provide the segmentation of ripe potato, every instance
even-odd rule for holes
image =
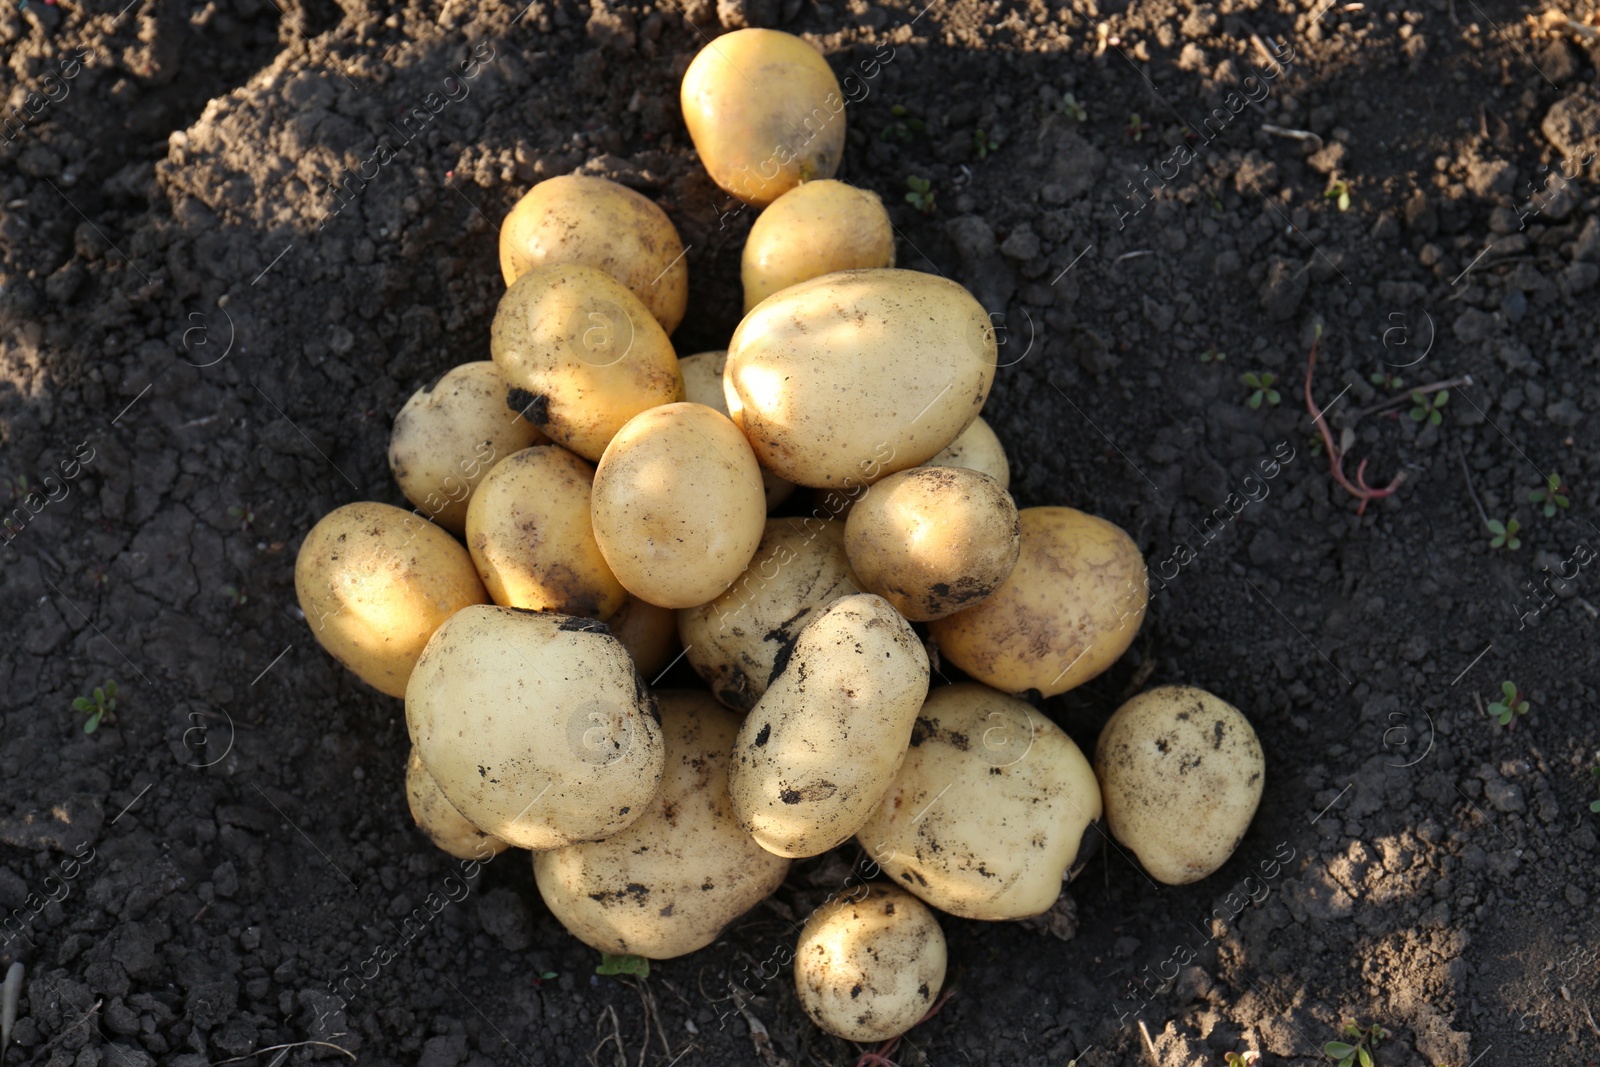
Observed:
[[[683,384],[675,352],[659,323],[625,286],[594,267],[560,264],[523,274],[501,298],[491,328],[491,352],[496,366],[514,389],[508,402],[555,441],[590,462],[598,461],[612,437],[631,418],[645,409],[682,400]]]
[[[508,847],[506,842],[484,833],[462,816],[444,795],[427,771],[413,747],[407,762],[405,780],[408,807],[415,823],[437,847],[457,858],[482,860],[497,854]]]
[[[801,1006],[816,1025],[837,1037],[856,1042],[882,1042],[912,1028],[929,1012],[943,985],[947,963],[947,944],[934,914],[917,899],[892,886],[876,883],[860,886],[862,891],[828,903],[814,911],[802,929],[795,957],[794,976]]]
[[[496,463],[512,453],[547,440],[544,434],[506,406],[508,387],[491,360],[459,364],[413,394],[395,418],[388,451],[389,466],[404,496],[441,526],[459,535],[464,531],[468,501],[481,480]]]
[[[772,294],[790,286],[832,272],[849,269],[894,267],[895,260],[894,232],[878,194],[835,180],[806,181],[780,196],[763,211],[753,225],[742,252],[741,265],[745,314]]]
[[[667,960],[710,945],[727,925],[774,891],[784,880],[790,861],[764,851],[738,826],[727,793],[728,758],[740,721],[703,692],[659,692],[666,769],[661,789],[639,820],[611,838],[534,855],[533,866],[538,889],[553,914],[577,938],[600,951]]]
[[[1008,492],[987,474],[962,468],[918,467],[895,474],[875,484],[850,512],[845,531],[845,545],[851,566],[864,588],[885,598],[910,621],[926,621],[943,617],[989,596],[1010,575],[1020,553],[1020,524],[1017,510]]]
[[[390,696],[403,697],[414,666],[434,632],[460,609],[489,600],[465,549],[440,527],[392,505],[370,502],[345,504],[323,517],[307,535],[296,557],[295,584],[299,606],[320,645],[369,685]]]
[[[796,858],[818,855],[846,840],[860,828],[891,784],[910,741],[913,723],[927,693],[929,666],[926,652],[907,622],[881,597],[856,593],[836,600],[802,629],[763,696],[749,712],[735,742],[729,789],[741,825],[769,852]]]
[[[1255,732],[1243,714],[1227,702],[1195,686],[1161,686],[1135,696],[1117,710],[1103,728],[1096,747],[1095,765],[1104,794],[1106,822],[1113,835],[1134,853],[1151,876],[1165,884],[1180,885],[1200,880],[1220,868],[1239,846],[1257,808],[1264,788],[1264,755]]]
[[[657,707],[620,642],[595,620],[495,606],[474,606],[459,613],[437,631],[418,661],[405,695],[409,735],[426,769],[461,815],[480,829],[518,847],[542,850],[610,837],[640,818],[660,786],[665,761]]]
[[[846,130],[845,105],[838,82],[824,57],[804,39],[776,30],[743,29],[717,37],[696,55],[685,73],[680,94],[685,123],[703,165],[719,187],[748,204],[764,207],[801,182],[834,177],[842,158]]]
[[[466,534],[467,548],[492,601],[504,606],[607,619],[623,608],[628,594],[611,571],[596,542],[590,517],[593,467],[557,445],[527,448],[498,462],[476,491],[467,512]]]
[[[707,603],[728,588],[745,569],[759,544],[765,518],[765,501],[757,462],[745,439],[727,418],[702,404],[673,403],[641,413],[622,428],[606,450],[595,473],[591,510],[595,538],[611,570],[630,593],[660,607],[681,608]]]
[[[942,656],[975,679],[1005,692],[1019,693],[1033,688],[1045,696],[1062,693],[1100,674],[1124,653],[1143,622],[1148,593],[1144,560],[1127,533],[1106,520],[1065,507],[1038,507],[1020,510],[1021,546],[1018,562],[1002,586],[980,603],[929,624]]]
[[[723,375],[726,359],[726,350],[716,350],[696,354],[680,360],[680,367],[684,380],[686,401],[708,406],[725,416],[729,415],[723,384]],[[785,501],[793,492],[796,486],[762,467],[761,474],[768,512]]]
[[[621,609],[607,621],[608,627],[627,650],[641,676],[650,680],[671,664],[678,647],[677,615],[673,610],[656,606],[630,595]]]
[[[629,288],[669,335],[682,320],[687,302],[688,276],[682,241],[670,219],[657,204],[633,190],[605,178],[569,174],[542,180],[518,201],[500,229],[499,257],[507,287],[528,271],[560,264],[573,264],[596,268]]]
[[[996,479],[1004,489],[1010,487],[1010,467],[1001,442],[985,420],[979,415],[953,443],[923,465],[967,468],[981,471]]]
[[[956,439],[982,408],[994,376],[996,346],[986,311],[964,288],[944,278],[909,270],[868,269],[837,272],[793,286],[766,300],[741,321],[729,345],[724,384],[730,413],[746,434],[761,464],[788,480],[820,489],[858,486],[927,461]]]
[[[1041,914],[1053,906],[1065,881],[1082,869],[1098,839],[1091,834],[1102,814],[1101,792],[1088,760],[1065,732],[1026,702],[971,682],[935,688],[917,717],[910,748],[891,788],[856,836],[881,869],[899,884],[941,911],[971,919],[1010,920]]]

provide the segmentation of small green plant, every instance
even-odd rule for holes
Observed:
[[[1369,380],[1372,384],[1391,390],[1400,390],[1404,384],[1402,379],[1385,371],[1380,370],[1369,375]]]
[[[1542,504],[1543,513],[1547,518],[1554,517],[1558,509],[1565,509],[1569,507],[1569,489],[1558,474],[1552,474],[1546,477],[1546,487],[1529,491],[1528,496],[1529,503]]]
[[[102,687],[95,687],[90,697],[78,697],[73,700],[72,708],[76,711],[90,715],[84,726],[84,734],[93,734],[102,723],[115,725],[118,687],[114,681],[107,680]]]
[[[9,500],[13,501],[26,496],[33,490],[26,475],[17,476],[6,476],[5,481]]]
[[[1373,1067],[1373,1058],[1370,1051],[1390,1034],[1378,1024],[1363,1028],[1350,1021],[1343,1028],[1344,1035],[1354,1040],[1354,1044],[1344,1041],[1327,1042],[1323,1048],[1324,1053],[1338,1061],[1338,1067],[1351,1067],[1358,1063],[1363,1067]]]
[[[917,135],[926,131],[925,123],[921,119],[911,115],[903,105],[891,105],[890,111],[893,119],[880,134],[880,139],[884,141],[898,141],[908,144]]]
[[[536,975],[532,980],[535,987],[542,987],[544,982],[553,980],[558,977],[557,972],[551,971],[545,971]]]
[[[1269,372],[1246,372],[1241,377],[1241,382],[1252,390],[1246,405],[1253,410],[1260,409],[1264,400],[1270,407],[1280,403],[1281,397],[1278,391],[1273,388],[1277,377]]]
[[[1342,180],[1334,180],[1324,192],[1324,198],[1335,200],[1338,210],[1342,212],[1348,211],[1351,205],[1351,197],[1349,184]]]
[[[604,976],[632,975],[640,978],[648,978],[650,969],[649,960],[638,955],[617,955],[601,952],[602,960],[594,973]]]
[[[1212,347],[1201,353],[1198,358],[1201,363],[1209,363],[1225,361],[1227,355],[1214,347]]]
[[[232,606],[236,608],[244,606],[249,600],[248,589],[226,584],[221,590],[222,594],[231,602]]]
[[[1488,711],[1503,727],[1510,726],[1514,718],[1528,714],[1529,704],[1513,682],[1506,681],[1501,684],[1502,699],[1489,705]]]
[[[986,159],[988,155],[993,154],[998,148],[983,129],[975,129],[973,139],[974,147],[977,157],[980,161]]]
[[[1521,527],[1517,519],[1513,517],[1503,523],[1499,520],[1488,520],[1487,526],[1492,535],[1490,546],[1497,549],[1503,547],[1513,550],[1520,548],[1521,543],[1517,535]]]
[[[1070,118],[1079,123],[1085,123],[1088,119],[1087,112],[1072,92],[1064,93],[1063,102],[1063,110]]]
[[[1597,784],[1600,784],[1600,763],[1597,763],[1591,770],[1591,775],[1597,780]],[[1594,813],[1600,813],[1600,799],[1591,802],[1589,806],[1590,811]]]
[[[256,518],[252,505],[247,504],[228,507],[227,513],[229,517],[239,522],[241,531],[249,532]]]
[[[926,215],[933,214],[935,207],[935,196],[929,180],[915,176],[907,177],[908,192],[904,198],[919,211]]]
[[[1134,142],[1140,142],[1147,131],[1151,130],[1151,125],[1143,120],[1138,113],[1131,114],[1127,131]]]
[[[1410,413],[1412,420],[1419,422],[1425,421],[1436,426],[1442,422],[1442,414],[1440,410],[1447,403],[1449,396],[1448,390],[1440,390],[1430,399],[1421,390],[1413,390],[1410,395],[1414,406]]]
[[[1230,1051],[1224,1053],[1224,1060],[1227,1067],[1252,1067],[1260,1060],[1260,1052],[1253,1050],[1242,1053]]]

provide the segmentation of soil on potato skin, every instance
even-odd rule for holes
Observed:
[[[1600,200],[1582,158],[1599,147],[1595,46],[1548,32],[1515,3],[1429,0],[1401,13],[1361,4],[823,3],[722,0],[720,18],[781,24],[823,47],[850,97],[844,179],[881,193],[898,231],[900,264],[960,280],[995,314],[1003,363],[985,414],[1009,450],[1019,505],[1077,505],[1126,527],[1163,581],[1135,647],[1104,677],[1041,705],[1087,749],[1117,703],[1145,684],[1192,682],[1227,698],[1255,723],[1269,762],[1265,795],[1252,827],[1225,868],[1189,887],[1153,885],[1120,847],[1105,846],[1072,885],[1080,930],[1065,942],[1028,925],[944,920],[956,996],[895,1053],[903,1064],[1147,1063],[1192,1064],[1258,1048],[1267,1063],[1312,1064],[1347,1019],[1387,1027],[1379,1064],[1582,1064],[1598,1059],[1595,815],[1597,573],[1578,546],[1596,544]],[[195,1065],[257,1054],[255,1063],[344,1058],[372,1064],[851,1064],[858,1053],[804,1019],[787,968],[797,924],[848,876],[848,853],[797,864],[783,889],[701,953],[655,965],[647,982],[593,976],[596,959],[538,901],[525,853],[464,869],[411,827],[402,795],[407,743],[401,703],[368,690],[318,648],[294,605],[293,555],[315,519],[348,500],[402,501],[384,464],[389,422],[411,392],[453,364],[482,357],[501,282],[494,225],[532,181],[577,169],[618,179],[661,203],[689,245],[691,312],[673,340],[683,354],[724,345],[738,315],[737,256],[753,215],[713,188],[688,145],[675,94],[687,62],[721,28],[714,6],[379,4],[239,1],[68,5],[34,1],[0,10],[12,125],[0,152],[0,469],[23,520],[0,547],[0,775],[0,963],[28,966],[9,1063]],[[1316,394],[1373,485],[1407,479],[1363,516],[1331,479],[1302,399],[1305,356],[1318,324],[1324,331]],[[1386,370],[1413,386],[1470,375],[1432,426],[1368,379]],[[116,726],[86,737],[70,701],[110,677],[120,683]],[[1570,506],[1548,520],[1525,496],[1553,471],[1570,484]],[[1483,709],[1509,679],[1531,710],[1505,731]],[[1281,401],[1249,409],[1242,372],[1272,372]],[[1484,519],[1520,519],[1520,549],[1491,550]],[[931,213],[904,200],[910,176],[931,182]]]

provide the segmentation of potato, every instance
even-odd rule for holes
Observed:
[[[797,637],[803,625],[839,597],[863,592],[851,571],[844,547],[844,524],[815,519],[781,518],[767,520],[761,541],[748,568],[727,591],[709,603],[678,612],[679,635],[689,661],[723,704],[740,712],[748,711],[766,690],[781,652]]]
[[[910,621],[939,619],[989,596],[1010,575],[1020,552],[1020,523],[1015,505],[1008,492],[987,474],[962,468],[919,467],[894,474],[875,485],[849,513],[844,543],[853,570],[864,588],[885,598]]]
[[[680,94],[685,123],[703,165],[718,186],[748,204],[763,207],[803,181],[833,178],[841,162],[846,132],[845,105],[838,82],[824,57],[804,39],[776,30],[743,29],[717,37],[696,55],[684,75]]]
[[[729,755],[740,721],[703,692],[659,692],[666,771],[660,791],[636,823],[604,841],[577,845],[535,855],[533,863],[538,890],[553,914],[575,936],[598,951],[667,960],[712,944],[724,928],[781,885],[790,863],[763,850],[738,826],[726,791]]]
[[[688,280],[684,246],[670,219],[658,205],[632,189],[603,178],[570,174],[539,181],[513,208],[500,228],[499,253],[503,276],[508,287],[528,271],[565,263],[596,268],[623,284],[647,308],[668,335],[682,320],[687,302]]]
[[[611,571],[596,542],[590,516],[594,468],[561,447],[550,445],[524,449],[497,463],[475,493],[467,513],[466,534],[467,548],[492,601],[504,606],[607,619],[622,609],[628,594]]]
[[[509,847],[506,842],[484,833],[463,817],[447,799],[429,774],[413,747],[407,762],[405,780],[408,807],[415,823],[437,847],[457,858],[485,860]]]
[[[725,416],[729,415],[723,384],[723,375],[726,359],[726,350],[716,350],[696,354],[680,360],[680,367],[684,380],[686,401],[708,406]],[[761,474],[768,512],[785,501],[794,491],[795,485],[762,468]]]
[[[1127,533],[1106,520],[1065,507],[1038,507],[1020,510],[1021,548],[1017,564],[1001,587],[980,603],[929,624],[929,631],[943,657],[975,679],[1005,692],[1018,693],[1032,689],[1046,696],[1062,693],[1095,677],[1117,660],[1132,642],[1144,618],[1148,592],[1144,561]]]
[[[491,360],[458,365],[412,395],[395,418],[388,453],[389,467],[406,498],[439,525],[458,535],[464,531],[468,501],[480,481],[499,460],[521,449],[547,440],[544,434],[506,406],[508,387]]]
[[[620,642],[595,620],[495,606],[474,606],[460,612],[437,631],[418,661],[406,691],[406,717],[411,740],[426,769],[461,815],[478,828],[517,847],[542,850],[610,837],[640,818],[659,788],[665,763],[657,707]]]
[[[819,855],[855,834],[889,788],[910,742],[913,724],[927,692],[929,668],[926,652],[907,622],[882,598],[869,594],[855,594],[836,600],[806,624],[779,664],[768,688],[746,717],[735,744],[728,788],[741,825],[768,851],[795,858]]]
[[[341,506],[323,517],[307,535],[295,559],[295,586],[299,606],[320,645],[369,685],[390,696],[404,696],[411,671],[434,632],[459,610],[489,600],[466,551],[444,530],[395,506],[361,501]]]
[[[856,836],[881,869],[898,884],[944,912],[977,920],[1008,920],[1038,915],[1052,908],[1066,879],[1076,874],[1094,851],[1102,809],[1101,794],[1089,762],[1067,734],[1026,702],[971,682],[935,688],[917,717],[910,748],[891,788]]]
[[[878,194],[835,180],[806,181],[780,196],[759,215],[746,240],[741,259],[745,314],[772,294],[790,286],[832,272],[849,269],[894,267],[895,260],[894,232]]]
[[[557,443],[591,462],[598,461],[610,439],[631,417],[649,408],[683,399],[683,385],[676,354],[658,322],[629,290],[605,273],[588,266],[560,264],[522,275],[501,298],[491,327],[490,348],[496,366],[514,389],[508,402]]]
[[[870,269],[838,272],[795,285],[766,300],[742,320],[729,343],[724,385],[731,415],[744,431],[762,465],[789,481],[818,488],[861,486],[930,459],[956,439],[980,411],[993,381],[996,346],[986,311],[964,288],[946,279],[910,270]]]
[[[947,944],[934,914],[917,899],[892,886],[873,882],[814,911],[801,931],[793,970],[801,1007],[817,1026],[838,1037],[854,1042],[882,1042],[903,1033],[921,1021],[937,999],[946,974]]]
[[[630,593],[660,607],[681,608],[704,604],[724,592],[744,571],[760,542],[765,518],[765,501],[757,462],[745,439],[727,418],[702,404],[674,403],[644,412],[625,425],[606,450],[596,470],[591,509],[595,538],[610,568]]]
[[[649,681],[670,665],[679,647],[676,611],[656,606],[630,595],[621,609],[607,621],[608,627],[627,650],[640,674]]]
[[[1133,852],[1151,876],[1165,884],[1180,885],[1200,880],[1220,868],[1239,846],[1257,808],[1264,788],[1264,755],[1255,732],[1243,714],[1227,702],[1195,686],[1169,685],[1145,691],[1121,705],[1102,729],[1096,748],[1095,766],[1104,794],[1106,822],[1113,835]]]
[[[996,479],[1004,489],[1010,487],[1010,468],[1003,446],[986,421],[980,415],[953,443],[923,465],[967,468],[981,471]]]

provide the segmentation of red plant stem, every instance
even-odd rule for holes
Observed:
[[[903,1034],[894,1037],[885,1042],[875,1050],[864,1052],[857,1061],[856,1067],[898,1067],[889,1057],[897,1050]],[[953,988],[943,993],[934,1003],[923,1017],[913,1026],[920,1025],[933,1017],[955,993]]]
[[[1404,480],[1404,471],[1398,472],[1389,485],[1382,488],[1374,488],[1366,484],[1364,475],[1368,460],[1363,459],[1358,466],[1354,485],[1343,472],[1344,453],[1337,446],[1321,410],[1314,401],[1312,388],[1320,336],[1319,332],[1310,348],[1305,386],[1305,398],[1307,409],[1321,433],[1330,461],[1331,474],[1337,483],[1360,501],[1356,514],[1362,516],[1370,500],[1389,496],[1397,490]]]

